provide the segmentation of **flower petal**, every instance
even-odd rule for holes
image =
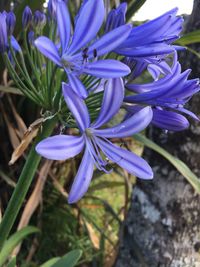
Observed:
[[[57,49],[54,43],[48,38],[44,36],[40,36],[42,37],[37,38],[34,43],[38,50],[45,56],[51,60],[56,64],[61,67],[62,66],[60,61],[60,57]]]
[[[104,18],[104,4],[103,0],[89,0],[84,3],[82,7],[75,26],[75,30],[73,38],[72,43],[68,51],[68,54],[72,54],[79,50],[79,49],[83,47],[95,37],[101,26],[103,22]]]
[[[81,130],[83,133],[85,129],[89,127],[90,123],[90,119],[87,107],[84,101],[78,96],[73,91],[70,86],[65,83],[62,83],[62,90],[64,97],[65,101],[67,105],[74,117],[75,118],[80,130]]]
[[[121,167],[123,168],[133,175],[134,175],[142,179],[152,179],[153,177],[153,173],[151,168],[145,160],[131,152],[127,150],[121,148],[111,143],[106,142],[100,139],[101,138],[95,138],[98,139],[98,144],[104,153],[109,159],[117,164]]]
[[[78,172],[76,176],[69,194],[68,203],[72,204],[72,203],[76,202],[85,194],[88,189],[90,182],[92,178],[94,165],[93,161],[87,149],[85,149],[84,155],[78,170]]]
[[[112,51],[122,43],[129,35],[132,28],[132,26],[127,24],[119,27],[104,35],[98,40],[95,42],[89,47],[88,54],[89,57],[93,57],[93,53],[95,49],[97,52],[97,56],[101,56],[106,54]]]
[[[151,44],[144,46],[133,47],[123,48],[118,48],[116,51],[116,52],[125,56],[136,57],[140,58],[143,57],[147,57],[159,55],[168,54],[175,52],[175,50],[174,46],[163,43],[159,43],[157,44]]]
[[[88,97],[88,93],[85,87],[81,81],[77,78],[75,74],[71,73],[67,73],[69,81],[69,83],[74,92],[80,97],[83,98],[83,99]]]
[[[189,123],[187,119],[182,115],[175,112],[163,110],[155,109],[153,109],[153,117],[152,124],[162,129],[163,129],[171,131],[181,131],[189,127]]]
[[[128,66],[124,64],[119,61],[110,59],[106,59],[108,60],[99,60],[95,62],[90,63],[82,70],[86,73],[100,78],[116,78],[125,76],[129,74],[130,72],[130,70]]]
[[[153,113],[151,108],[149,107],[145,107],[132,116],[131,117],[120,124],[114,127],[103,129],[98,130],[94,129],[93,132],[95,135],[104,137],[109,138],[121,138],[130,136],[141,131],[147,127],[151,121],[153,116]]]
[[[122,104],[124,96],[124,86],[123,81],[121,78],[118,78],[114,79],[109,79],[106,84],[104,92],[103,100],[100,112],[98,117],[94,124],[92,126],[93,128],[97,128],[108,122],[119,110]]]
[[[55,160],[65,160],[71,158],[75,156],[81,152],[84,146],[84,141],[82,136],[80,137],[73,136],[67,135],[57,135],[45,139],[38,143],[36,147],[36,149],[37,153],[48,159]]]
[[[71,26],[70,15],[67,7],[65,2],[63,1],[57,1],[57,6],[56,10],[57,20],[58,29],[61,42],[62,49],[62,53],[66,53],[65,52],[68,46],[70,38],[70,30]]]
[[[18,42],[13,35],[12,37],[11,35],[11,44],[15,51],[20,52],[21,52],[21,48]]]

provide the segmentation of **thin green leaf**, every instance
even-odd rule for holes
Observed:
[[[147,0],[133,0],[133,2],[132,0],[128,6],[128,9],[126,15],[126,17],[127,21],[131,20],[131,19],[136,12],[142,7]]]
[[[16,257],[13,257],[10,262],[9,262],[7,267],[15,267],[16,265]]]
[[[57,257],[53,258],[42,264],[40,267],[52,267],[54,263],[55,264],[57,262],[59,262],[57,261],[61,258],[60,257]]]
[[[186,47],[188,51],[189,51],[195,55],[200,59],[200,53],[199,53],[193,49],[188,47]]]
[[[177,39],[176,43],[182,46],[188,45],[190,44],[199,43],[200,41],[200,30],[196,30],[196,31],[191,32],[184,35],[178,40]]]
[[[2,266],[9,257],[13,250],[23,239],[29,235],[34,233],[39,232],[39,229],[35,227],[29,226],[26,227],[20,230],[14,234],[6,241],[4,246],[0,254],[0,266]]]
[[[193,187],[196,191],[199,195],[200,193],[200,180],[189,168],[186,164],[179,159],[175,157],[169,153],[167,151],[156,144],[155,143],[144,136],[140,134],[136,134],[135,136],[134,134],[134,139],[135,139],[142,143],[146,146],[160,154],[165,158],[182,174]]]
[[[54,264],[53,263],[52,267],[74,267],[78,262],[82,255],[82,251],[80,250],[74,250],[68,253]]]

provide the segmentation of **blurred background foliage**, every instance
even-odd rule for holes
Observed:
[[[120,232],[121,227],[128,211],[132,186],[136,179],[123,170],[113,166],[114,172],[108,176],[96,171],[91,185],[86,197],[74,205],[67,205],[68,190],[80,161],[79,157],[66,162],[55,162],[43,160],[31,189],[24,204],[15,226],[15,230],[23,231],[23,235],[15,241],[4,256],[10,259],[10,263],[4,266],[16,266],[16,255],[18,266],[23,267],[49,266],[60,267],[65,265],[54,265],[60,257],[70,251],[76,251],[65,259],[73,258],[70,267],[77,263],[74,257],[79,260],[79,266],[85,267],[89,266],[96,267],[109,267],[113,266],[118,252]],[[1,146],[0,171],[0,218],[5,209],[14,187],[21,169],[26,158],[26,153],[10,168],[8,164],[13,150],[19,145],[28,126],[40,117],[40,111],[33,103],[26,99],[15,89],[1,63],[0,75],[1,81],[0,92],[1,96],[0,103],[1,114],[0,119]],[[16,34],[20,40],[21,18],[24,7],[28,5],[34,10],[43,9],[44,1],[21,0],[14,1],[0,0],[0,10],[14,8],[17,18]],[[138,137],[138,142],[131,139],[114,141],[120,145],[132,150],[141,156],[143,149],[142,141],[153,149],[157,148],[157,152],[165,156],[164,152],[147,141]],[[128,0],[128,7],[127,18],[129,21],[134,14],[147,0]],[[185,46],[200,42],[200,35],[198,30],[196,33],[189,33],[177,42]],[[71,13],[76,12],[80,5],[80,0],[69,1]],[[105,0],[108,11],[121,1],[115,0]],[[32,225],[37,228],[27,230],[28,225]],[[49,259],[53,259],[49,263],[40,265]],[[193,51],[196,57],[200,56],[197,52]],[[22,239],[24,240],[20,246]]]

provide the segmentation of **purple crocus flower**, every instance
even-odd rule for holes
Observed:
[[[103,22],[105,13],[103,0],[90,0],[84,1],[75,20],[75,27],[73,36],[71,38],[71,25],[70,16],[66,5],[62,0],[58,0],[57,3],[56,10],[58,30],[61,46],[60,51],[57,47],[51,40],[46,37],[42,36],[35,40],[35,44],[41,53],[51,60],[60,67],[63,67],[66,71],[71,88],[80,96],[85,98],[89,95],[86,89],[79,79],[80,74],[84,73],[90,75],[100,78],[113,78],[125,76],[130,73],[129,67],[119,61],[111,59],[103,59],[97,60],[97,58],[104,55],[118,47],[128,36],[131,30],[131,25],[124,25],[106,34],[91,44],[91,43],[96,36]]]
[[[72,203],[77,201],[84,195],[88,188],[92,178],[94,166],[96,166],[98,169],[107,173],[106,166],[108,164],[107,159],[111,160],[132,174],[143,179],[152,179],[153,175],[151,168],[143,159],[131,152],[117,146],[107,139],[110,138],[121,138],[130,136],[142,130],[148,125],[152,118],[152,111],[150,107],[146,107],[127,120],[116,126],[104,129],[98,129],[105,124],[118,112],[123,100],[124,92],[124,88],[122,80],[119,78],[108,80],[105,90],[101,109],[98,117],[95,122],[91,123],[87,107],[82,99],[75,94],[67,84],[63,83],[63,94],[68,107],[73,115],[76,121],[80,131],[80,136],[58,135],[45,139],[36,146],[36,150],[38,153],[46,158],[56,160],[65,160],[75,156],[84,150],[84,155],[70,192],[68,202]]]
[[[136,94],[125,97],[126,107],[127,111],[132,114],[136,112],[141,109],[145,105],[151,105],[153,108],[153,118],[152,123],[161,128],[169,130],[176,131],[182,130],[188,127],[189,123],[185,117],[179,113],[186,114],[197,120],[199,120],[196,115],[184,108],[184,106],[194,94],[200,90],[199,79],[188,80],[190,70],[187,70],[181,73],[181,68],[180,64],[177,60],[177,54],[175,54],[174,61],[172,68],[172,73],[171,73],[160,79],[151,83],[143,84],[127,84],[126,88]],[[132,103],[134,105],[129,105]]]

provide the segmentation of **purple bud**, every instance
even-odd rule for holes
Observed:
[[[46,15],[43,13],[37,10],[34,14],[33,21],[33,26],[38,30],[42,30],[46,23]]]
[[[48,11],[51,18],[56,18],[56,11],[57,3],[60,1],[64,1],[67,5],[68,1],[69,0],[49,0],[48,5]]]
[[[0,14],[0,52],[2,53],[6,52],[8,43],[7,29],[6,20],[6,15],[1,13]]]
[[[7,16],[6,20],[7,26],[7,31],[9,36],[13,34],[14,29],[16,22],[16,17],[15,15],[12,11],[8,13]]]
[[[27,29],[31,23],[32,21],[32,12],[29,6],[26,6],[23,13],[22,18],[22,24],[24,29]]]
[[[28,34],[28,40],[30,44],[30,45],[34,45],[35,38],[35,34],[34,31],[30,31]]]

